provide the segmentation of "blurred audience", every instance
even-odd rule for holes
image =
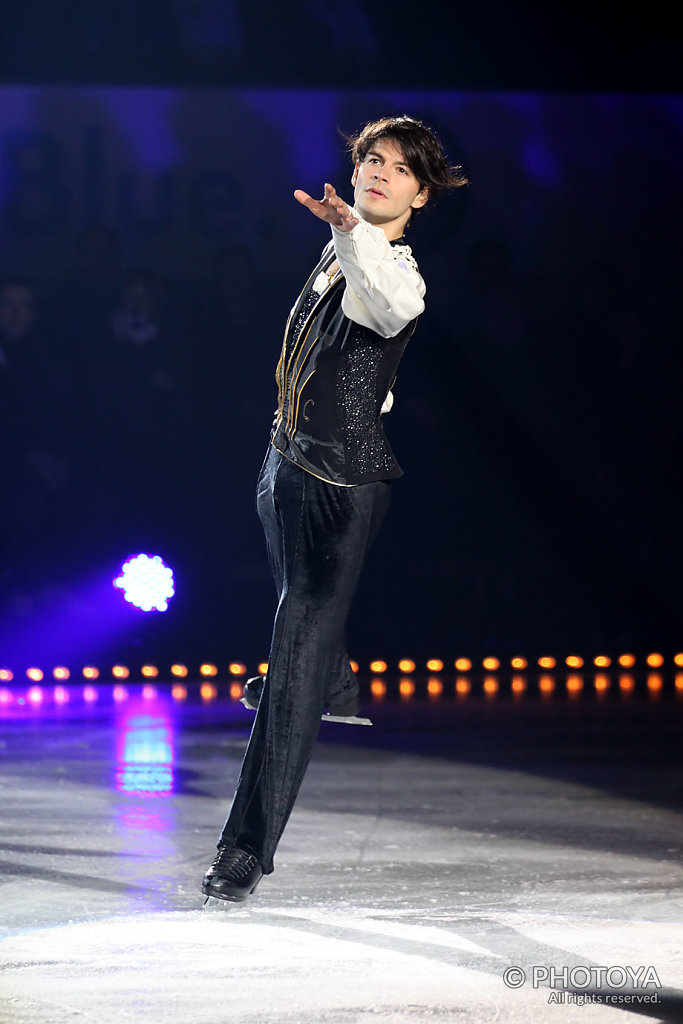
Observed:
[[[18,575],[38,577],[59,543],[67,512],[73,435],[69,427],[70,390],[65,365],[59,365],[40,308],[36,288],[31,282],[17,278],[6,278],[0,285],[0,477],[2,481],[0,557],[6,585]]]

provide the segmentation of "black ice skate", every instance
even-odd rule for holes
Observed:
[[[331,704],[321,717],[322,721],[356,725],[372,726],[372,721],[368,718],[358,716],[359,706],[359,701],[357,696],[344,704]],[[249,678],[245,683],[241,703],[250,710],[257,710],[263,688],[265,677],[261,675]]]
[[[262,866],[254,855],[238,847],[231,847],[223,843],[218,846],[218,852],[212,864],[205,874],[202,885],[202,891],[207,898],[205,904],[209,903],[210,898],[231,902],[242,902],[254,892],[263,875]]]

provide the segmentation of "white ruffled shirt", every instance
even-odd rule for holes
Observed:
[[[411,321],[424,311],[425,284],[418,270],[416,262],[408,245],[391,245],[382,229],[363,220],[352,207],[352,213],[359,221],[350,232],[343,232],[332,226],[332,234],[336,256],[346,282],[342,303],[343,312],[351,320],[374,331],[384,338],[393,338]]]
[[[346,282],[341,309],[350,320],[374,331],[384,338],[394,337],[410,322],[424,311],[425,283],[418,270],[417,264],[408,245],[391,245],[382,229],[363,220],[354,208],[350,208],[353,215],[359,221],[350,232],[343,232],[332,226],[333,241],[336,257]],[[389,412],[394,404],[393,392],[389,391],[381,408],[381,414]],[[329,284],[325,273],[320,273],[320,291]]]

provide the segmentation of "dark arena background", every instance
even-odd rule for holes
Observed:
[[[448,1021],[683,1020],[680,730],[683,704],[681,485],[683,43],[674,8],[576,4],[536,10],[498,4],[245,3],[241,0],[129,0],[52,4],[29,0],[3,10],[0,28],[0,756],[3,834],[0,874],[6,917],[0,948],[0,1024],[140,1022],[282,1024]],[[295,187],[319,196],[326,181],[352,199],[345,135],[382,115],[408,113],[433,127],[470,183],[423,211],[408,236],[427,286],[426,309],[401,364],[385,429],[406,475],[392,486],[392,507],[368,562],[349,622],[349,649],[373,729],[326,723],[273,875],[248,907],[219,915],[202,911],[199,885],[231,798],[252,719],[239,702],[244,680],[266,664],[276,597],[254,503],[276,402],[275,370],[288,311],[330,233],[292,198]],[[161,589],[127,591],[139,554]]]

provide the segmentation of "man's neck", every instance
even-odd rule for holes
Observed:
[[[410,217],[402,217],[398,219],[384,223],[377,223],[367,220],[375,226],[380,227],[384,232],[389,242],[397,240],[403,237],[407,223],[409,222]]]
[[[382,225],[389,242],[399,239],[403,237],[408,220],[402,220],[386,225]]]

